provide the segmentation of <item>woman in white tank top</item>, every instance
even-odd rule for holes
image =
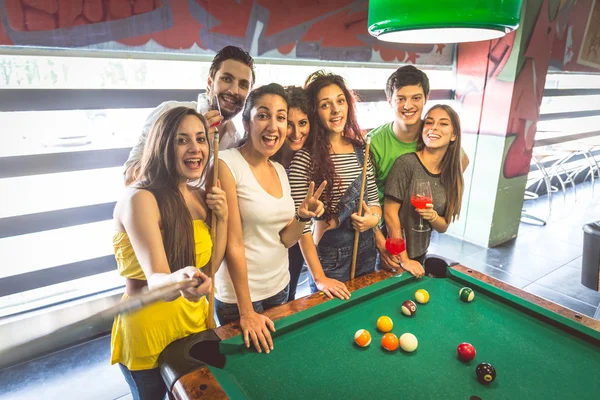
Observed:
[[[284,88],[277,84],[270,84],[253,90],[247,98],[242,115],[247,140],[239,148],[226,150],[220,154],[219,167],[219,178],[221,186],[227,195],[229,211],[228,240],[224,268],[220,268],[215,277],[216,293],[215,309],[220,323],[225,324],[239,319],[247,348],[252,340],[257,351],[270,352],[273,348],[270,331],[274,331],[274,323],[259,313],[287,301],[289,277],[287,249],[295,244],[302,234],[306,221],[323,213],[323,204],[318,199],[325,185],[321,185],[313,195],[314,183],[310,186],[305,199],[296,212],[285,169],[279,163],[269,160],[282,146],[286,138],[288,105]]]

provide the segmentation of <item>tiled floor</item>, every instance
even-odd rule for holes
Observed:
[[[561,196],[554,196],[552,215],[546,226],[542,227],[522,223],[516,239],[492,249],[484,248],[447,235],[433,235],[430,253],[442,255],[583,314],[600,319],[600,293],[584,287],[580,282],[583,231],[582,224],[600,220],[600,196],[596,194],[596,201],[592,203],[589,187],[579,185],[576,202],[570,193],[565,203]],[[110,338],[106,336],[86,343],[10,369],[0,372],[0,399],[99,399],[132,399],[128,388],[116,366],[110,366]],[[524,206],[528,211],[544,218],[547,213],[546,199],[539,199]],[[299,298],[309,292],[305,281],[298,291]]]
[[[553,195],[552,212],[549,219],[546,197],[526,202],[524,208],[532,214],[548,220],[545,227],[521,223],[517,238],[494,248],[486,248],[469,243],[448,235],[433,234],[429,252],[444,256],[530,292],[588,316],[600,319],[600,293],[583,286],[580,282],[581,278],[583,238],[583,224],[600,221],[600,188],[596,188],[596,195],[593,202],[589,183],[577,187],[577,198],[573,196],[572,190],[568,190],[566,202],[561,195]]]

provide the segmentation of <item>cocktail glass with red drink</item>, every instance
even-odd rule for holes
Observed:
[[[386,241],[385,246],[387,251],[391,254],[395,256],[401,254],[404,250],[405,252],[406,246],[405,241],[400,237],[391,237],[386,239]]]
[[[420,180],[416,180],[413,185],[411,195],[411,204],[417,209],[426,209],[428,204],[432,204],[432,196],[430,184],[428,181]],[[428,224],[423,224],[423,219],[421,215],[419,215],[420,222],[419,225],[412,227],[413,231],[418,232],[427,232],[431,229]]]

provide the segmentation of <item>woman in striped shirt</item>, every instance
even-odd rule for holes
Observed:
[[[297,152],[290,166],[289,179],[293,197],[297,207],[301,204],[311,180],[317,185],[328,182],[321,198],[325,206],[325,214],[313,222],[306,225],[299,244],[311,273],[311,288],[313,292],[322,291],[330,297],[349,299],[350,293],[343,282],[349,280],[355,230],[360,232],[356,271],[356,277],[374,271],[376,256],[373,228],[379,224],[381,214],[373,171],[370,161],[368,165],[363,207],[364,215],[357,215],[364,159],[365,141],[356,119],[355,98],[342,77],[338,75],[317,71],[307,78],[306,89],[310,102],[309,119],[313,138],[312,145]]]

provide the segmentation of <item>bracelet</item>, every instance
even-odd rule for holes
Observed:
[[[300,216],[299,215],[297,211],[296,212],[294,216],[294,219],[299,222],[304,223],[308,222],[313,218],[307,217],[309,218],[304,218]]]
[[[434,218],[428,222],[432,223],[437,219],[439,215],[438,215],[437,211],[433,210],[436,214]]]
[[[378,220],[376,227],[377,226],[378,226],[381,221],[381,215],[380,215],[377,213],[372,213],[372,215],[377,216]]]

